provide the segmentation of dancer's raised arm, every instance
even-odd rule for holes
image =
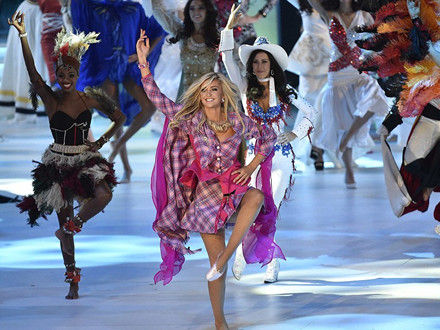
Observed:
[[[165,114],[171,120],[177,112],[181,109],[181,106],[174,102],[161,92],[159,88],[155,82],[150,70],[148,62],[147,57],[150,51],[150,47],[149,40],[145,33],[145,31],[141,29],[139,38],[136,44],[136,48],[139,65],[138,66],[141,71],[143,87],[149,99],[151,100],[158,110]]]
[[[24,60],[30,79],[34,89],[41,98],[43,102],[46,106],[46,113],[48,110],[53,105],[55,101],[54,94],[50,87],[45,83],[40,75],[36,69],[33,57],[28,42],[27,38],[27,34],[24,21],[24,13],[19,12],[15,12],[11,19],[8,19],[8,24],[15,27],[18,31],[21,42]],[[47,114],[50,116],[50,113]]]
[[[308,0],[308,1],[312,7],[316,10],[327,24],[329,24],[330,20],[330,17],[328,11],[324,9],[319,0]]]
[[[177,16],[176,12],[166,9],[163,3],[163,0],[152,0],[153,15],[159,23],[163,28],[165,30],[174,36],[176,36],[179,31],[183,28],[183,23],[181,19]]]
[[[219,50],[222,54],[222,60],[224,64],[228,74],[232,82],[238,86],[240,92],[246,91],[247,87],[247,83],[241,74],[240,69],[238,65],[235,61],[233,54],[234,45],[235,45],[233,34],[233,29],[239,21],[242,15],[239,11],[240,5],[236,7],[234,3],[232,6],[230,15],[227,24],[225,28],[221,33],[221,38],[220,43]]]

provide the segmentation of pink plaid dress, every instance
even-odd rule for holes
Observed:
[[[191,118],[181,123],[179,128],[171,129],[164,127],[164,133],[159,142],[156,158],[156,164],[152,179],[153,199],[158,210],[153,227],[161,239],[162,256],[164,260],[161,266],[161,271],[155,277],[155,281],[164,280],[164,284],[168,283],[171,279],[180,269],[184,260],[183,254],[193,252],[183,244],[189,239],[188,232],[213,233],[224,226],[224,222],[215,223],[221,207],[227,219],[234,213],[242,198],[246,189],[241,193],[232,193],[228,203],[222,205],[223,195],[222,188],[217,178],[205,181],[198,181],[192,188],[182,184],[180,180],[187,169],[193,164],[197,156],[202,170],[212,174],[221,175],[233,166],[237,166],[237,157],[242,138],[249,139],[254,138],[261,142],[258,152],[266,156],[271,153],[276,140],[276,134],[272,128],[261,128],[244,114],[240,118],[238,114],[231,112],[227,114],[236,134],[221,143],[215,134],[205,122],[199,131],[198,126],[204,114],[200,111]],[[169,122],[182,107],[175,103],[162,94],[155,83],[151,74],[142,79],[143,86],[150,100],[155,104],[156,108],[165,114]],[[162,190],[166,190],[166,197],[164,195]],[[242,134],[244,123],[244,137]],[[188,136],[192,136],[192,143]],[[161,171],[163,180],[160,179]]]

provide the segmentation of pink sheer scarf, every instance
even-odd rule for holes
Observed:
[[[165,151],[165,141],[169,123],[169,119],[166,117],[162,132],[157,147],[155,161],[151,177],[151,183],[152,198],[157,212],[153,226],[153,229],[158,220],[168,201],[165,174],[163,163]],[[175,249],[161,238],[160,244],[161,256],[163,261],[160,266],[160,271],[154,275],[154,284],[163,281],[164,285],[168,284],[177,273],[179,273],[183,265],[185,258],[183,254]]]

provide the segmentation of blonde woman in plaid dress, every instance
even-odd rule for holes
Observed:
[[[271,128],[260,128],[247,117],[239,112],[237,104],[238,95],[233,84],[222,75],[215,73],[208,73],[191,85],[184,96],[182,105],[176,104],[160,92],[149,70],[145,55],[148,54],[149,42],[143,30],[137,43],[137,49],[144,88],[148,96],[159,110],[166,115],[167,121],[157,149],[155,166],[152,177],[152,193],[157,212],[153,227],[161,239],[162,264],[159,271],[154,278],[156,283],[162,281],[166,284],[181,270],[185,254],[194,252],[184,245],[188,240],[190,231],[200,233],[208,253],[211,268],[206,275],[216,328],[228,329],[223,310],[227,262],[245,235],[258,235],[253,252],[261,247],[260,242],[267,244],[267,240],[254,221],[258,217],[263,201],[263,192],[248,186],[251,174],[273,149],[276,136]],[[254,138],[261,142],[259,152],[247,166],[242,166],[238,160],[239,147],[243,138]],[[225,226],[236,212],[236,222],[228,243],[225,244]]]

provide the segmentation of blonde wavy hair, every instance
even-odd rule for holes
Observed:
[[[242,135],[245,129],[241,113],[238,107],[238,100],[239,96],[238,89],[235,84],[234,84],[222,74],[213,72],[211,72],[204,75],[194,82],[187,90],[181,98],[183,108],[175,115],[173,120],[170,124],[170,128],[178,127],[181,122],[184,121],[191,120],[198,111],[202,111],[203,106],[201,100],[201,95],[202,87],[207,81],[210,85],[215,80],[219,81],[222,88],[224,101],[223,104],[223,111],[226,111],[226,115],[231,112],[235,112],[237,114],[242,125]],[[202,120],[198,123],[197,128],[200,132],[202,126],[206,121],[206,116],[203,112]]]

